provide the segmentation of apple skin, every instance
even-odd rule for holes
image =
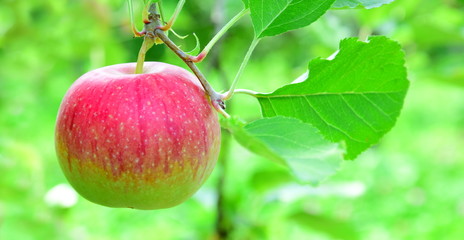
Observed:
[[[128,63],[109,66],[91,71],[80,77],[70,88],[61,103],[57,119],[55,133],[56,152],[62,169],[67,179],[77,192],[87,199],[95,203],[110,207],[123,207],[139,209],[157,209],[173,207],[185,201],[196,192],[212,172],[219,154],[221,133],[217,115],[199,82],[193,74],[179,67],[159,62],[144,62],[144,74],[132,74],[135,70],[135,63]]]

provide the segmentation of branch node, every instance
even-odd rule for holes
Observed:
[[[150,22],[145,24],[144,31],[146,32],[145,37],[154,40],[154,41],[158,38],[163,42],[179,57],[184,61],[196,76],[205,90],[205,92],[209,97],[212,105],[216,110],[227,118],[230,117],[225,111],[225,104],[223,98],[223,96],[215,91],[198,68],[194,63],[194,62],[203,60],[204,56],[201,54],[197,57],[190,56],[181,50],[164,32],[160,14],[158,14],[155,2],[150,5],[149,11],[148,18]]]

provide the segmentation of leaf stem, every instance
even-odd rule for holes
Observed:
[[[235,91],[234,89],[234,94],[244,94],[249,95],[255,97],[257,97],[258,94],[259,93],[251,90],[245,89],[236,89]]]
[[[160,16],[161,21],[163,22],[165,21],[164,14],[162,7],[162,0],[158,0],[160,1],[157,1],[157,6],[159,10]]]
[[[195,62],[199,62],[203,60],[212,48],[227,31],[237,22],[244,16],[250,12],[251,11],[247,8],[241,11],[236,15],[225,25],[221,28],[205,47],[201,53],[199,55],[190,57],[192,58],[190,59]]]
[[[166,31],[170,29],[174,24],[176,20],[182,9],[185,2],[185,0],[180,0],[177,5],[175,10],[172,16],[168,22],[167,21],[166,25],[160,27],[161,30]]]
[[[128,8],[130,16],[131,25],[131,29],[134,35],[134,37],[140,37],[144,35],[144,33],[137,30],[137,28],[134,22],[133,12],[132,1],[133,0],[127,0],[128,4]]]
[[[229,90],[223,97],[224,100],[229,100],[233,95],[235,91],[235,89],[240,78],[254,50],[258,44],[260,40],[261,39],[254,38],[249,48],[241,65],[237,73]]]

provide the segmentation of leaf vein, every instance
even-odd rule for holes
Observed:
[[[310,106],[314,111],[319,118],[328,126],[338,131],[344,135],[345,135],[349,138],[356,142],[364,143],[363,141],[356,139],[336,126],[330,123],[325,119],[322,116],[314,107],[311,103],[309,99],[307,98],[305,98],[308,103]]]
[[[379,106],[369,98],[365,95],[364,94],[360,95],[363,96],[368,102],[372,104],[375,108],[376,109],[388,118],[389,118],[389,120],[393,121],[393,120],[389,114],[388,114]]]
[[[381,133],[381,131],[377,129],[370,124],[356,111],[342,95],[341,98],[346,104],[349,109],[366,125],[370,128],[376,133]]]
[[[302,19],[306,18],[307,16],[312,14],[317,11],[320,10],[321,6],[326,2],[322,1],[320,5],[316,7],[313,11],[309,12],[301,17],[288,22],[283,23],[276,25],[267,28],[266,31],[270,31],[272,29],[278,28],[284,25],[287,25],[292,24],[301,20]],[[274,22],[277,18],[277,17],[272,21]],[[268,26],[272,24],[272,23],[268,25]],[[292,4],[288,5],[291,6]],[[299,3],[302,1],[298,2]]]

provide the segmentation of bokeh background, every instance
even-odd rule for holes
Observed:
[[[205,186],[192,198],[178,207],[155,211],[141,211],[125,209],[112,209],[96,205],[76,195],[69,187],[59,167],[54,151],[54,124],[60,102],[68,87],[82,74],[92,69],[112,64],[135,61],[142,40],[132,38],[127,3],[122,0],[28,0],[0,0],[0,240],[71,239],[87,240],[125,239],[216,239],[220,236],[234,239],[464,239],[464,0],[399,0],[378,9],[332,10],[312,26],[261,41],[238,87],[267,92],[290,82],[304,72],[309,60],[316,57],[328,57],[336,50],[341,39],[356,36],[363,38],[370,34],[385,35],[400,42],[405,50],[411,85],[402,113],[395,127],[379,144],[362,154],[357,160],[346,162],[340,172],[317,187],[298,185],[280,166],[247,152],[225,133],[220,162]],[[216,30],[242,8],[241,0],[189,0],[174,28],[179,34],[191,34],[184,40],[173,38],[186,50],[194,49],[195,43],[192,33],[196,33],[204,47]],[[227,89],[254,34],[248,15],[236,25],[203,63],[198,64],[217,90]],[[259,118],[258,102],[250,97],[237,95],[229,104],[229,112],[247,120]],[[185,67],[164,45],[153,47],[147,60],[163,61]],[[141,0],[134,0],[136,21],[140,22]],[[165,12],[172,13],[176,2],[164,0]]]

